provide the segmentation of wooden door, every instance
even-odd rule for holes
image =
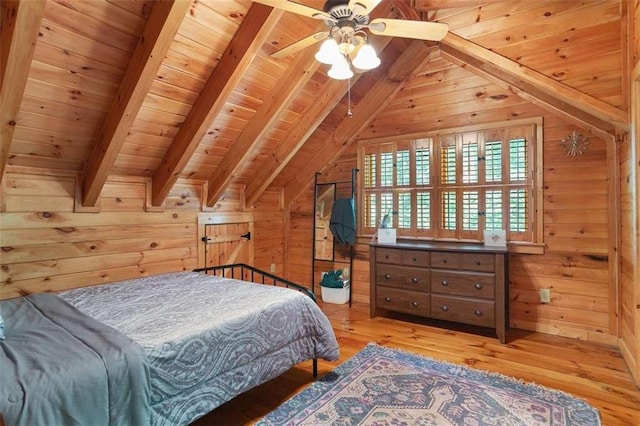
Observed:
[[[252,244],[250,239],[250,235],[252,228],[251,224],[247,222],[240,223],[214,224],[206,224],[205,229],[204,254],[206,267],[238,263],[252,264],[253,256]]]

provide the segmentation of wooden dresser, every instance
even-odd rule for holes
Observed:
[[[505,343],[505,334],[509,324],[508,311],[508,249],[501,247],[490,247],[479,244],[447,243],[399,243],[393,244],[371,244],[370,277],[371,281],[370,296],[371,318],[387,311],[395,311],[423,317],[494,328],[501,343]]]

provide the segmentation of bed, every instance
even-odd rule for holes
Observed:
[[[164,274],[97,286],[74,289],[55,294],[39,294],[0,302],[0,310],[6,326],[6,339],[0,342],[0,411],[7,425],[37,424],[150,425],[186,425],[241,393],[277,376],[301,361],[312,359],[315,375],[317,358],[333,361],[339,358],[338,345],[329,321],[316,304],[313,294],[306,289],[246,265],[232,265],[201,270]]]

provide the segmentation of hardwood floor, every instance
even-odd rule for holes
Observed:
[[[319,360],[319,376],[327,373],[371,342],[422,354],[435,359],[466,365],[473,368],[496,372],[567,392],[588,402],[600,410],[603,426],[626,425],[640,425],[640,389],[635,384],[619,352],[614,348],[561,337],[512,329],[508,333],[508,343],[503,345],[491,334],[480,335],[437,327],[431,322],[425,321],[419,324],[405,321],[406,317],[398,316],[391,318],[378,317],[369,319],[369,305],[354,303],[352,307],[319,303],[331,321],[341,348],[341,358],[336,364]],[[193,425],[250,425],[312,382],[310,360],[293,368],[281,376],[230,401],[198,421]]]

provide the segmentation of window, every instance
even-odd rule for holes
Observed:
[[[379,142],[365,141],[359,144],[359,166],[364,173],[361,183],[362,222],[364,234],[374,234],[384,214],[393,213],[393,224],[400,237],[481,241],[483,229],[504,229],[510,242],[535,244],[542,243],[541,224],[541,180],[538,173],[541,168],[541,145],[542,123],[540,119],[514,122],[504,126],[488,126],[473,129],[465,128],[410,140],[399,140]]]

